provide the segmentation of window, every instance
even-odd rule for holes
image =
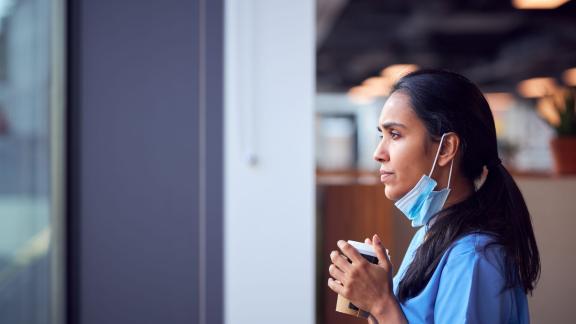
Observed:
[[[63,17],[62,1],[58,0],[45,1],[37,0],[0,0],[0,323],[29,324],[63,322],[63,265],[62,230],[63,226],[62,195],[63,117]]]

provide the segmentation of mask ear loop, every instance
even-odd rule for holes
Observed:
[[[450,168],[448,181],[447,188],[450,189],[451,178],[453,165],[454,159],[451,160],[451,164]]]
[[[429,174],[430,179],[432,175],[435,168],[436,163],[439,156],[439,155],[443,142],[444,139],[447,134],[448,133],[444,133],[441,138],[439,146],[434,160],[433,165]]]
[[[441,138],[438,150],[437,151],[433,164],[432,168],[430,172],[429,177],[431,178],[432,175],[435,168],[436,163],[439,156],[440,151],[445,137],[448,133],[444,133]],[[447,188],[450,188],[453,165],[454,159],[452,159],[451,162],[450,168],[448,181]]]

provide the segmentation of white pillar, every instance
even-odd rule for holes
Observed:
[[[314,21],[315,2],[305,0],[283,1],[259,0],[227,0],[226,4],[225,55],[225,194],[225,323],[262,323],[313,323],[315,315],[314,280],[315,227],[314,130]]]

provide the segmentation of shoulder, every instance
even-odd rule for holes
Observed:
[[[474,233],[469,233],[461,237],[454,242],[449,249],[452,254],[462,254],[473,253],[473,254],[484,253],[488,249],[494,250],[498,250],[502,249],[502,246],[496,243],[496,238],[491,234],[483,232],[472,232]]]
[[[516,322],[517,315],[524,316],[521,309],[526,303],[526,297],[519,288],[510,290],[506,289],[505,263],[505,248],[497,243],[494,236],[484,233],[470,233],[456,240],[446,252],[438,269],[436,297],[434,314],[436,323],[505,323]]]
[[[481,265],[483,269],[487,267],[495,272],[502,274],[505,268],[505,259],[506,253],[504,247],[496,242],[496,238],[492,234],[481,232],[473,232],[465,235],[454,242],[446,252],[444,256],[446,264],[451,264],[463,262],[476,265]]]

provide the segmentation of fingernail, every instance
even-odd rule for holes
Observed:
[[[339,240],[337,243],[338,246],[341,247],[346,243],[342,240]]]
[[[378,235],[376,234],[374,238],[374,242],[377,244],[381,244],[381,241]]]

